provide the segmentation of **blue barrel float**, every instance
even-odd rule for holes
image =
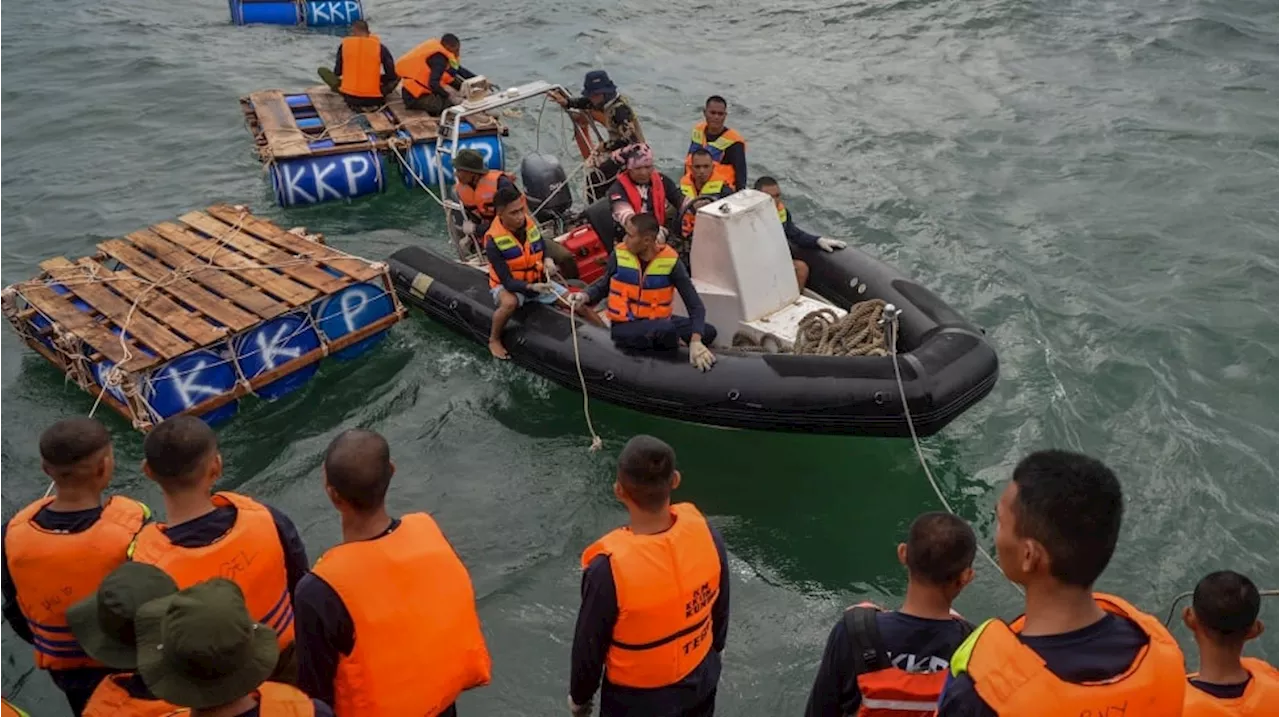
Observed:
[[[307,314],[294,313],[277,318],[256,327],[239,336],[233,342],[235,357],[242,374],[250,381],[265,373],[274,370],[291,360],[297,359],[321,347],[321,341]],[[302,386],[315,374],[319,366],[317,362],[287,374],[256,389],[255,393],[261,398],[271,400],[285,395]]]
[[[407,172],[402,166],[402,180],[407,187],[413,188],[417,186],[413,176],[415,174],[426,184],[434,189],[439,181],[437,169],[443,170],[445,183],[453,183],[454,176],[451,156],[445,154],[441,163],[437,165],[436,143],[431,141],[414,144],[406,154]],[[461,136],[458,141],[458,150],[471,149],[478,151],[484,158],[487,168],[501,170],[505,169],[504,158],[504,149],[500,135],[496,132],[474,135],[469,137]],[[461,135],[476,131],[469,123],[461,122]],[[399,136],[403,138],[409,138],[408,132],[400,131]]]
[[[147,380],[144,394],[148,407],[159,421],[187,410],[205,401],[226,394],[235,388],[237,379],[235,367],[223,344],[220,351],[203,349],[182,355],[153,370]],[[238,408],[238,400],[233,400],[215,409],[202,413],[199,417],[208,423],[215,424],[234,416]]]
[[[311,310],[316,324],[327,339],[332,342],[395,312],[396,304],[384,286],[377,283],[363,283],[350,286],[334,295],[315,301]],[[387,332],[381,331],[331,354],[335,358],[346,360],[354,358],[373,347]]]
[[[255,24],[300,25],[315,27],[346,26],[363,17],[362,0],[229,0],[230,13],[233,23],[237,25]]]

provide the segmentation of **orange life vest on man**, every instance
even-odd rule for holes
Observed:
[[[338,594],[352,619],[356,642],[350,655],[339,657],[334,688],[334,711],[338,717],[373,715],[434,715],[451,705],[464,690],[490,683],[491,661],[481,631],[470,575],[433,519],[423,512],[403,516],[396,530],[375,540],[342,543],[325,553],[312,570]]]
[[[877,618],[880,608],[873,603],[862,602],[846,610],[843,620],[853,648],[856,683],[861,699],[856,717],[931,717],[936,714],[937,702],[946,682],[947,670],[942,668],[932,672],[908,671],[893,664],[880,636]]]
[[[680,233],[682,237],[692,238],[696,222],[697,210],[693,207],[696,200],[704,198],[717,199],[727,186],[722,180],[714,179],[708,179],[700,189],[695,188],[693,176],[691,171],[687,171],[680,181],[679,185],[682,193],[685,197],[685,203],[681,211],[681,222]]]
[[[616,177],[623,189],[630,204],[636,213],[641,213],[647,211],[653,214],[660,226],[666,224],[666,213],[667,201],[665,193],[665,186],[662,175],[655,170],[652,172],[648,188],[648,207],[646,208],[638,187],[631,179],[625,170]]]
[[[1078,717],[1082,714],[1120,714],[1176,717],[1182,714],[1185,684],[1182,671],[1183,656],[1176,642],[1159,620],[1138,610],[1121,598],[1095,592],[1094,599],[1102,609],[1136,623],[1148,636],[1149,641],[1126,672],[1109,680],[1081,684],[1064,681],[1048,670],[1040,656],[1018,639],[1024,618],[1018,618],[1009,626],[998,620],[988,620],[977,628],[952,656],[950,669],[954,675],[969,674],[977,693],[998,716]]]
[[[525,242],[518,241],[502,223],[500,218],[495,217],[484,236],[485,243],[492,242],[496,244],[507,264],[508,269],[516,280],[532,283],[543,281],[544,277],[543,257],[544,251],[544,243],[538,226],[526,212]],[[491,289],[500,286],[501,282],[494,267],[489,266],[489,283]]]
[[[347,37],[342,40],[341,48],[342,58],[342,73],[339,91],[343,94],[363,98],[382,98],[381,81],[381,46],[379,38],[374,35],[360,37]]]
[[[614,685],[639,688],[656,688],[675,684],[694,670],[708,655],[712,645],[712,608],[719,594],[721,563],[705,517],[690,503],[678,503],[670,506],[675,522],[669,530],[657,535],[635,535],[628,527],[613,530],[587,548],[580,559],[584,570],[597,555],[608,555],[617,596],[618,617],[606,656],[605,677]]]
[[[274,520],[265,506],[245,496],[229,492],[219,492],[212,495],[213,504],[220,506],[231,505],[238,509],[234,525],[222,538],[209,545],[196,548],[179,547],[171,543],[162,531],[163,524],[149,524],[138,534],[130,551],[131,559],[137,562],[155,565],[170,575],[181,590],[216,576],[233,580],[242,590],[249,613],[256,622],[269,626],[277,633],[278,643],[282,650],[294,641],[294,612],[287,584],[287,571],[284,552]]]
[[[17,707],[11,703],[6,699],[0,698],[0,717],[29,717],[28,713]]]
[[[669,318],[672,314],[675,289],[671,276],[679,259],[679,254],[669,245],[661,245],[656,256],[646,265],[623,244],[618,244],[615,249],[616,270],[610,281],[607,308],[607,315],[611,323],[619,323],[636,320]]]
[[[1186,685],[1183,717],[1276,717],[1280,712],[1280,684],[1276,667],[1256,658],[1243,657],[1242,665],[1251,675],[1243,695],[1237,698],[1224,699],[1218,698],[1192,685]],[[1191,674],[1187,679],[1195,679],[1199,675]]]
[[[402,79],[404,88],[415,98],[431,92],[428,84],[431,71],[427,61],[439,53],[446,58],[450,68],[456,70],[460,65],[459,57],[444,47],[439,38],[433,38],[422,43],[397,60],[395,68],[398,76]],[[451,85],[455,75],[447,69],[441,76],[440,83],[441,87]]]
[[[129,673],[108,676],[99,683],[86,704],[81,717],[162,717],[180,708],[161,699],[141,699],[131,696],[124,685],[135,675]]]
[[[36,666],[41,669],[60,670],[102,665],[88,657],[68,627],[66,609],[94,593],[103,579],[126,560],[129,546],[150,516],[150,510],[141,503],[122,496],[112,496],[104,503],[100,519],[83,532],[68,533],[46,530],[34,522],[35,514],[55,500],[51,497],[35,501],[18,512],[9,522],[5,538],[4,552],[17,593],[17,600],[32,632]]]
[[[745,149],[746,143],[744,138],[735,130],[726,127],[716,140],[708,142],[706,134],[706,122],[701,122],[694,126],[691,135],[691,141],[685,159],[685,172],[691,172],[692,166],[692,153],[698,149],[705,149],[710,153],[715,164],[711,179],[717,179],[725,182],[735,189],[739,189],[738,180],[734,167],[730,164],[725,162],[726,151],[734,144],[741,143]]]
[[[515,186],[515,179],[513,175],[497,170],[489,170],[479,181],[475,187],[460,181],[456,183],[456,190],[459,200],[467,210],[486,220],[491,220],[495,218],[496,212],[493,202],[500,178],[505,177]]]
[[[258,717],[315,717],[315,706],[311,699],[297,688],[286,684],[273,682],[263,682],[255,692],[258,702]],[[184,708],[165,713],[165,717],[179,717],[191,714],[191,709]]]

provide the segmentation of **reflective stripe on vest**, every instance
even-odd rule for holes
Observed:
[[[936,700],[917,701],[878,699],[865,697],[861,699],[859,716],[869,714],[871,710],[888,710],[898,712],[917,712],[930,715],[934,714],[937,704]]]
[[[1106,611],[1135,622],[1150,640],[1125,673],[1108,680],[1080,684],[1061,680],[1046,668],[1042,658],[1018,639],[1022,618],[1008,626],[997,620],[987,620],[958,648],[951,661],[952,674],[969,674],[977,693],[999,717],[1034,714],[1041,717],[1077,717],[1082,714],[1179,715],[1182,709],[1185,684],[1181,671],[1183,656],[1175,641],[1159,620],[1138,610],[1120,598],[1095,592],[1094,600]]]
[[[160,717],[171,713],[180,708],[163,700],[157,699],[141,699],[133,697],[124,686],[133,676],[131,672],[117,675],[111,675],[101,681],[93,692],[82,713],[82,717]]]
[[[691,238],[695,229],[697,212],[690,200],[705,197],[717,198],[726,186],[724,182],[716,179],[710,179],[702,186],[701,190],[695,190],[691,173],[687,173],[681,178],[680,187],[682,193],[686,198],[686,206],[682,207],[680,233],[683,238]]]
[[[657,254],[647,265],[642,267],[640,260],[621,243],[615,249],[616,270],[610,281],[607,308],[607,316],[612,324],[636,320],[669,318],[672,314],[672,306],[675,290],[671,277],[679,257],[678,253],[668,245],[661,246]]]
[[[606,657],[605,674],[611,684],[640,688],[657,688],[675,684],[691,673],[710,653],[713,630],[711,612],[718,595],[722,566],[706,520],[691,503],[683,503],[670,506],[675,522],[668,531],[655,535],[635,535],[626,527],[611,532],[585,549],[580,562],[584,570],[597,555],[608,555],[617,596],[618,616]]]
[[[776,201],[777,214],[780,221],[784,226],[788,222],[789,213],[785,206],[781,200]]]
[[[514,279],[530,283],[542,281],[544,277],[543,257],[544,251],[543,239],[537,224],[526,214],[525,242],[520,242],[508,231],[499,218],[495,217],[484,237],[485,244],[494,243],[501,253]],[[494,266],[490,266],[488,272],[491,289],[502,285]]]
[[[340,92],[346,95],[364,98],[382,98],[381,83],[381,45],[378,36],[370,35],[363,37],[347,37],[342,40],[341,50],[343,59]]]
[[[414,98],[431,92],[428,84],[430,76],[429,59],[439,53],[449,61],[449,67],[456,71],[460,65],[460,59],[444,47],[439,38],[433,38],[422,43],[397,60],[395,68],[397,75],[403,80],[403,85]],[[441,76],[440,83],[442,87],[450,85],[455,75],[446,70]]]
[[[725,162],[725,154],[728,149],[735,144],[741,143],[745,149],[746,144],[745,140],[736,130],[725,128],[719,138],[709,143],[706,138],[706,122],[701,122],[694,126],[691,135],[691,142],[686,155],[685,164],[686,173],[692,170],[692,153],[698,149],[705,149],[710,153],[715,165],[711,178],[723,181],[736,189],[738,185],[736,171],[731,164]]]
[[[479,181],[474,188],[458,180],[456,190],[459,200],[467,210],[486,220],[493,220],[496,214],[493,202],[500,178],[505,177],[515,186],[515,180],[514,176],[499,170],[489,170]]]
[[[315,705],[307,695],[296,688],[286,684],[273,682],[263,682],[256,690],[259,717],[315,717]],[[180,717],[192,714],[191,710],[186,708],[166,713],[165,717]]]
[[[1241,657],[1241,665],[1251,674],[1243,695],[1236,698],[1219,698],[1192,685],[1186,685],[1183,717],[1275,717],[1280,699],[1280,686],[1277,679],[1277,669],[1264,661],[1249,657]],[[1190,674],[1187,679],[1198,679],[1198,674]]]
[[[292,643],[294,635],[294,611],[288,589],[284,549],[271,514],[264,505],[237,493],[219,492],[211,497],[216,506],[233,505],[237,511],[235,523],[227,533],[210,545],[193,548],[176,546],[163,534],[163,524],[149,524],[138,534],[130,553],[132,560],[157,566],[170,575],[182,590],[215,576],[233,580],[242,590],[248,610],[257,622],[268,626],[276,632],[281,649]]]
[[[47,530],[35,523],[36,513],[56,500],[52,497],[35,501],[18,512],[9,523],[5,538],[4,553],[17,594],[17,601],[32,632],[36,667],[59,670],[101,665],[88,657],[72,634],[66,620],[66,609],[94,593],[103,579],[126,560],[128,547],[151,514],[147,506],[122,496],[111,496],[105,504],[99,520],[86,530],[76,533]]]
[[[464,565],[429,514],[406,514],[393,532],[375,539],[342,544],[327,551],[312,571],[338,594],[350,614],[356,638],[351,654],[338,657],[334,707],[337,717],[376,715],[434,715],[453,703],[462,691],[490,683],[491,663],[481,630],[471,580]]]
[[[630,179],[628,173],[624,171],[618,175],[617,180],[621,185],[627,197],[628,201],[636,213],[648,212],[653,214],[660,226],[666,224],[666,211],[667,199],[665,195],[665,183],[661,174],[654,170],[651,174],[647,202],[642,197],[639,191],[639,187]]]
[[[28,713],[17,707],[6,699],[0,698],[0,717],[30,717]]]

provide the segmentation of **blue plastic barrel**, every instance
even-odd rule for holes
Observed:
[[[334,295],[319,300],[312,305],[316,324],[327,339],[331,342],[371,324],[395,311],[395,304],[381,283],[364,283],[348,287]],[[354,358],[368,350],[388,332],[383,330],[330,355],[342,360]]]
[[[209,350],[200,349],[176,358],[154,370],[148,379],[145,393],[149,406],[160,420],[170,417],[217,396],[223,395],[233,390],[237,381],[236,372],[231,361]],[[201,415],[202,419],[211,424],[227,419],[236,413],[238,401],[233,401],[219,408]]]
[[[297,159],[278,160],[271,167],[271,181],[276,200],[281,207],[315,204],[333,200],[348,199],[384,191],[385,185],[385,171],[382,158],[375,150]]]
[[[413,145],[405,157],[410,170],[434,190],[437,185],[436,146],[434,140]],[[481,153],[490,169],[504,170],[504,151],[501,137],[496,133],[459,138],[458,149],[473,149]],[[444,155],[443,168],[446,182],[453,182],[452,156]],[[405,185],[411,188],[417,186],[411,174],[407,171],[402,171],[402,177]],[[464,123],[463,132],[468,131],[468,127]]]
[[[299,10],[297,2],[274,0],[265,2],[252,0],[229,0],[231,15],[233,23],[239,25],[254,24],[299,25]]]
[[[244,333],[233,342],[234,352],[242,374],[251,381],[260,375],[320,348],[321,342],[307,315],[295,313],[276,318]],[[315,374],[319,365],[318,361],[255,389],[255,393],[260,397],[269,400],[275,399],[299,388]]]
[[[310,27],[349,26],[353,21],[364,18],[361,0],[307,0],[303,3],[305,23]]]

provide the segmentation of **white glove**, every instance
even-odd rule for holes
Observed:
[[[577,705],[573,700],[572,696],[568,696],[567,700],[570,712],[573,717],[590,717],[593,711],[593,700],[588,700],[586,704],[582,705]]]
[[[657,243],[660,245],[664,245],[668,243],[669,232],[666,227],[660,225],[658,232]]]
[[[461,230],[464,236],[475,236],[477,225],[469,219],[465,219],[461,226]]]
[[[528,285],[529,289],[538,293],[545,294],[554,292],[555,288],[553,284],[545,282],[536,282]]]
[[[576,309],[587,303],[588,297],[586,293],[578,291],[580,292],[570,292],[566,299],[571,309]]]
[[[543,265],[545,274],[549,276],[560,273],[558,266],[553,258],[544,258]]]
[[[836,250],[847,248],[847,243],[841,240],[826,238],[828,237],[819,237],[817,241],[818,247],[824,251],[829,252]]]
[[[716,361],[714,354],[704,345],[700,339],[695,339],[689,344],[690,362],[694,367],[703,372],[709,371]]]

